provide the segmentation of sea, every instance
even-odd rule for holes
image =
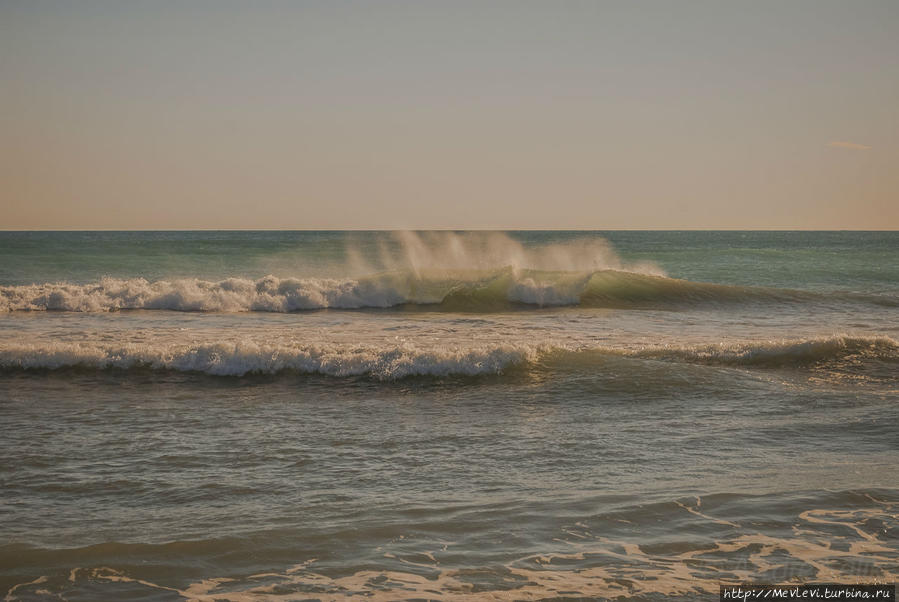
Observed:
[[[724,583],[895,583],[899,574],[899,232],[719,231],[568,231],[450,232],[235,231],[19,232],[0,232],[0,595],[5,600],[620,600],[713,600]]]

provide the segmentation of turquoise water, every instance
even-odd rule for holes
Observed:
[[[35,600],[552,599],[706,600],[723,582],[894,581],[899,570],[899,437],[899,232],[594,232],[422,233],[358,232],[0,232],[0,590],[10,599]]]
[[[279,276],[326,275],[322,270],[341,268],[350,247],[368,251],[385,242],[399,247],[387,232],[200,231],[193,232],[0,232],[0,284],[9,285],[62,281],[87,283],[103,277],[190,278],[221,279],[236,276],[258,278],[270,273]],[[899,280],[899,239],[896,232],[645,231],[571,232],[539,231],[507,233],[510,237],[528,246],[599,237],[610,242],[622,258],[631,261],[656,261],[671,277],[749,286],[785,286],[823,290],[896,291]]]

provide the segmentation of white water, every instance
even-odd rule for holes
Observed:
[[[102,370],[152,369],[202,373],[219,376],[239,376],[247,374],[314,373],[340,377],[366,375],[383,381],[412,376],[434,376],[500,374],[514,366],[541,362],[565,366],[575,361],[585,368],[584,358],[596,357],[600,364],[603,356],[613,356],[720,365],[775,368],[812,366],[817,363],[840,362],[850,359],[857,363],[885,361],[899,365],[899,343],[887,337],[861,337],[835,336],[815,339],[721,343],[717,345],[673,346],[666,345],[637,348],[555,346],[544,344],[475,344],[466,346],[439,344],[424,346],[410,342],[376,345],[322,343],[306,344],[284,342],[272,344],[249,340],[225,343],[178,344],[134,343],[119,345],[96,343],[0,344],[0,368],[8,370],[53,369],[72,367]]]
[[[103,278],[93,283],[47,282],[16,286],[0,286],[0,311],[35,311],[48,310],[92,312],[132,309],[165,309],[181,311],[245,312],[249,311],[282,312],[330,308],[350,309],[391,307],[404,304],[435,304],[461,290],[486,296],[488,302],[503,301],[541,306],[576,305],[592,275],[600,270],[664,277],[662,270],[650,262],[624,263],[604,239],[588,238],[527,248],[504,233],[426,233],[398,232],[378,242],[375,252],[364,252],[350,240],[346,242],[345,259],[329,266],[326,277],[277,277],[271,274],[257,279],[234,277],[214,282],[197,277],[149,281],[143,278]],[[305,269],[302,264],[279,268],[301,275]],[[273,258],[267,268],[280,263]]]

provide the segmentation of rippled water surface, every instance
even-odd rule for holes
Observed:
[[[0,233],[0,591],[9,600],[601,599],[706,600],[727,582],[896,582],[899,561],[899,234],[843,232],[371,233],[303,232]]]

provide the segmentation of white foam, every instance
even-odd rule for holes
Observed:
[[[812,366],[836,362],[899,361],[899,342],[887,337],[858,337],[839,335],[812,339],[722,343],[717,345],[657,346],[635,348],[591,347],[525,343],[442,344],[403,342],[356,345],[336,342],[320,343],[262,342],[247,339],[233,342],[135,343],[112,345],[100,342],[71,343],[65,342],[33,343],[0,343],[0,370],[56,369],[74,367],[94,369],[147,369],[195,372],[223,376],[241,376],[246,374],[313,373],[340,377],[365,375],[382,381],[412,376],[433,376],[501,374],[514,366],[542,361],[543,366],[581,364],[594,356],[613,356],[730,366],[771,368]]]
[[[406,296],[389,282],[373,279],[359,281],[355,280],[277,278],[272,275],[256,280],[231,278],[218,282],[213,282],[196,279],[164,280],[150,282],[142,278],[130,279],[105,278],[96,283],[84,285],[61,283],[49,283],[20,286],[0,287],[0,310],[11,311],[32,310],[56,310],[86,312],[113,311],[127,309],[165,309],[181,311],[208,311],[231,312],[254,311],[286,312],[310,309],[331,308],[389,307],[406,301]]]
[[[540,305],[576,305],[591,275],[602,270],[663,276],[661,269],[650,263],[630,264],[621,260],[605,239],[588,238],[530,248],[502,233],[426,233],[400,232],[383,241],[377,251],[367,250],[368,255],[349,245],[346,265],[333,265],[326,278],[281,278],[270,275],[259,279],[231,278],[215,282],[196,278],[150,281],[143,278],[105,278],[90,284],[42,283],[20,286],[0,286],[0,311],[33,311],[50,310],[97,312],[130,309],[164,309],[180,311],[231,312],[261,311],[278,312],[331,308],[385,308],[405,304],[434,304],[461,288],[478,294],[484,286],[495,296],[492,300]]]
[[[527,277],[521,279],[513,283],[506,292],[508,300],[520,303],[543,307],[554,306],[566,306],[578,304],[585,287],[592,273],[573,281],[563,282],[542,281]]]
[[[53,283],[0,287],[0,311],[41,311],[104,312],[124,310],[145,309],[197,312],[285,312],[332,308],[340,309],[387,308],[405,304],[438,304],[463,290],[489,305],[496,302],[511,302],[542,306],[576,305],[594,273],[552,273],[522,272],[515,274],[507,269],[489,272],[473,271],[442,271],[429,273],[391,272],[355,279],[280,278],[270,275],[258,280],[231,278],[216,282],[195,279],[163,280],[150,282],[142,278],[130,279],[105,278],[96,283],[86,284]]]
[[[499,374],[510,366],[535,359],[539,350],[535,347],[506,345],[483,345],[464,348],[448,347],[425,349],[406,343],[388,347],[331,345],[264,345],[252,342],[183,345],[130,344],[119,346],[65,343],[0,345],[0,369],[56,369],[70,367],[97,369],[121,369],[144,368],[203,373],[220,376],[240,376],[251,373],[272,374],[284,372],[315,373],[336,376],[369,376],[377,379],[388,380],[410,376],[433,376]]]

